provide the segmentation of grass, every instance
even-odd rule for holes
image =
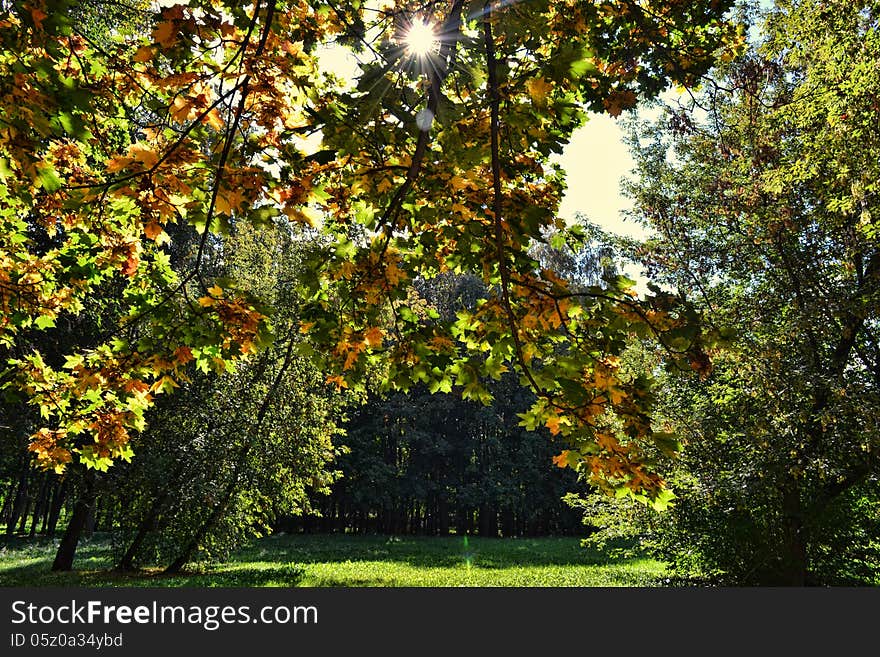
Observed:
[[[519,587],[622,587],[663,585],[665,565],[649,558],[624,558],[582,548],[577,538],[526,538],[492,539],[472,537],[403,537],[335,535],[280,535],[256,540],[224,563],[198,566],[179,576],[165,576],[153,569],[131,574],[112,573],[112,557],[108,537],[97,536],[80,544],[73,573],[52,573],[50,569],[56,543],[49,539],[0,539],[0,586],[122,586],[253,587],[268,586],[359,587],[483,587],[494,586]]]

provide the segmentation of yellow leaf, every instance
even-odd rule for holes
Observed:
[[[348,370],[353,368],[358,359],[358,354],[356,350],[352,350],[347,353],[343,366],[343,370]]]
[[[328,376],[326,380],[328,384],[329,383],[334,383],[338,389],[344,388],[348,388],[348,384],[342,376],[337,375],[335,376]]]
[[[198,299],[198,303],[203,307],[209,307],[215,304],[216,300],[208,296],[204,296]]]
[[[553,85],[549,83],[542,77],[529,79],[526,83],[527,90],[532,100],[536,105],[545,106],[547,102],[547,96],[554,89]]]
[[[224,293],[224,289],[217,285],[215,285],[207,289],[207,292],[214,297],[222,297]]]
[[[463,217],[470,217],[474,214],[465,206],[459,203],[453,203],[452,208],[453,212],[457,212],[459,214]]]
[[[129,148],[129,153],[134,159],[134,160],[142,163],[146,169],[151,168],[157,164],[159,157],[157,153],[151,149],[141,144],[135,144]]]
[[[187,121],[190,115],[191,110],[193,106],[190,100],[178,95],[174,100],[170,108],[170,112],[173,119],[178,122],[183,123]]]
[[[322,218],[320,212],[308,206],[288,205],[283,210],[289,219],[297,223],[302,223],[314,227],[319,226]]]
[[[560,433],[560,428],[561,420],[558,416],[554,416],[547,419],[545,424],[550,431],[552,435],[556,435]]]
[[[393,185],[388,178],[384,178],[377,184],[377,190],[381,193],[392,189]]]
[[[452,177],[449,181],[450,186],[456,191],[462,190],[471,186],[470,182],[461,177],[456,175]]]
[[[133,162],[133,158],[122,156],[113,156],[105,162],[107,173],[115,173],[125,168]]]

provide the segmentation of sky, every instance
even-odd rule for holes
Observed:
[[[589,120],[573,134],[571,140],[557,160],[565,172],[568,185],[559,213],[563,219],[572,220],[577,212],[585,214],[588,219],[609,232],[635,237],[644,237],[644,230],[637,224],[623,219],[621,212],[631,206],[630,202],[620,194],[620,181],[630,173],[635,164],[623,142],[623,133],[617,120],[607,115],[591,114]]]

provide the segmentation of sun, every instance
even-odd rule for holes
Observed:
[[[434,25],[420,20],[416,20],[409,26],[404,36],[404,41],[408,53],[416,56],[423,57],[436,49],[438,42],[438,38],[434,30]]]

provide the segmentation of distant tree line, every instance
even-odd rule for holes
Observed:
[[[519,425],[518,415],[530,402],[520,387],[506,375],[492,387],[496,402],[487,407],[454,394],[430,394],[424,387],[373,399],[355,411],[348,423],[344,442],[348,449],[335,461],[342,475],[332,486],[330,495],[314,500],[321,517],[304,516],[287,520],[278,526],[288,530],[399,534],[447,535],[451,532],[492,537],[583,533],[582,518],[561,500],[566,493],[585,490],[574,471],[555,467],[551,459],[562,450],[546,430],[529,432]]]

